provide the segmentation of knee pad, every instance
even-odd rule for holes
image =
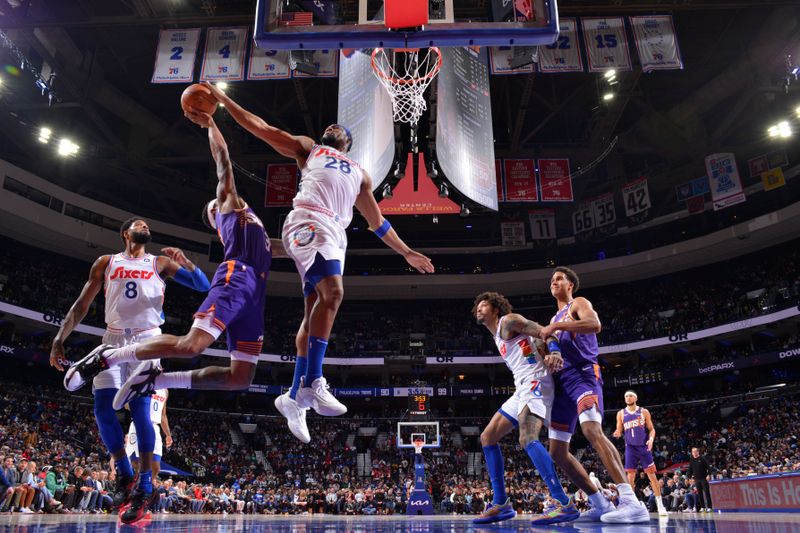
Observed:
[[[150,416],[150,403],[151,397],[138,397],[128,403],[137,435],[139,453],[140,457],[142,453],[153,452],[155,444],[155,431]]]
[[[94,413],[98,429],[102,440],[109,452],[114,453],[124,449],[124,437],[122,428],[112,405],[117,389],[100,389],[94,391]]]
[[[598,410],[597,406],[592,406],[592,407],[583,411],[579,415],[579,423],[590,422],[596,422],[602,425],[602,413]]]

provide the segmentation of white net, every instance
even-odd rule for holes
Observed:
[[[394,121],[416,124],[422,114],[427,108],[427,104],[423,95],[426,89],[438,73],[442,63],[442,55],[439,49],[435,47],[424,49],[408,49],[400,50],[377,48],[372,51],[372,64],[375,74],[387,91],[392,101]]]

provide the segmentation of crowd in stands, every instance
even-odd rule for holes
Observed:
[[[722,265],[715,264],[632,283],[581,290],[579,294],[591,299],[604,325],[599,340],[606,345],[671,335],[756,316],[797,304],[800,290],[800,243],[794,242],[731,260]],[[329,354],[346,357],[375,356],[408,353],[411,333],[423,341],[425,355],[463,355],[494,354],[493,340],[470,317],[471,301],[409,301],[369,302],[346,300],[341,309],[330,341]],[[88,277],[90,264],[0,237],[0,244],[16,252],[0,257],[0,301],[59,315],[66,313]],[[267,353],[294,354],[294,333],[302,316],[302,300],[298,298],[268,298],[264,349]],[[170,282],[165,301],[166,332],[182,333],[188,328],[202,296]],[[546,287],[539,287],[532,296],[510,298],[517,310],[540,322],[549,321],[552,302]],[[83,323],[103,327],[103,298],[98,296]]]
[[[297,442],[276,418],[251,415],[233,416],[171,408],[169,414],[175,444],[164,453],[164,462],[193,474],[189,477],[163,475],[156,485],[158,496],[151,509],[156,512],[297,514],[302,513],[362,514],[403,513],[413,477],[412,453],[395,448],[395,419],[373,419],[366,416],[334,419],[310,418],[313,446]],[[95,430],[90,398],[70,396],[56,386],[34,386],[5,383],[0,396],[0,462],[2,466],[0,511],[102,513],[111,511],[110,497],[116,476]],[[692,480],[687,478],[684,464],[693,445],[703,450],[717,477],[736,477],[800,470],[800,395],[794,393],[751,402],[735,402],[732,414],[719,408],[724,406],[713,401],[693,406],[677,405],[652,410],[657,436],[654,452],[667,507],[678,511],[698,506]],[[442,447],[425,451],[427,482],[439,513],[480,513],[492,496],[477,437],[461,435],[462,426],[484,427],[491,412],[477,417],[441,420]],[[526,455],[511,436],[503,444],[508,492],[518,511],[531,514],[541,511],[546,501],[544,486]],[[609,481],[594,451],[588,447],[577,452],[582,463],[606,485]],[[358,436],[358,427],[377,427],[375,437]],[[650,499],[646,483],[636,483],[641,499]],[[585,507],[585,496],[579,490],[575,498]],[[613,416],[607,413],[607,430]],[[244,434],[243,428],[256,429]]]

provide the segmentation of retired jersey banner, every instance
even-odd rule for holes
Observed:
[[[679,50],[675,31],[672,16],[668,15],[654,15],[652,16],[631,16],[630,21],[643,71],[647,73],[656,70],[662,70],[683,69],[682,59]]]
[[[577,211],[573,212],[572,215],[573,231],[575,235],[593,230],[595,227],[595,212],[593,203],[582,203]]]
[[[161,30],[159,36],[159,42],[157,47],[154,70],[151,83],[188,83],[194,81],[194,70],[197,47],[200,31],[199,27],[190,29]]]
[[[501,225],[502,246],[506,246],[521,247],[525,245],[525,226],[524,222],[503,222]]]
[[[538,193],[537,189],[534,162],[532,159],[504,159],[505,192],[506,202],[534,202],[538,201]]]
[[[571,18],[561,18],[559,22],[560,30],[558,40],[553,44],[539,47],[539,57],[538,68],[541,73],[580,72],[584,71],[578,38],[577,19]]]
[[[267,173],[265,197],[265,207],[291,206],[292,202],[297,190],[297,184],[298,172],[297,165],[293,164],[272,164],[267,166]]]
[[[734,154],[730,153],[719,153],[710,155],[705,158],[705,164],[708,175],[714,211],[719,210],[746,201],[745,195],[743,191],[739,174]]]
[[[625,29],[625,20],[621,17],[609,17],[605,18],[583,17],[581,21],[590,72],[603,72],[612,69],[626,71],[631,70],[631,60],[628,48],[627,37]]]
[[[284,79],[289,78],[291,74],[289,66],[289,50],[266,50],[253,46],[249,60],[247,80]]]
[[[523,74],[532,74],[535,70],[535,64],[530,55],[527,60],[531,62],[520,67],[514,67],[515,51],[513,47],[493,47],[489,49],[490,68],[491,74],[496,75]],[[535,50],[533,47],[531,50]]]
[[[599,228],[616,223],[616,212],[613,197],[613,193],[607,193],[600,196],[592,202],[592,207],[594,211],[594,217],[595,227]]]
[[[313,62],[317,69],[317,74],[312,75],[301,72],[298,70],[293,70],[293,76],[302,78],[309,77],[336,77],[338,74],[338,66],[339,50],[316,50],[313,54]]]
[[[626,216],[631,217],[648,210],[651,206],[648,186],[646,178],[643,177],[628,183],[623,186],[622,193]]]
[[[244,79],[244,63],[249,34],[248,27],[232,27],[228,28],[209,28],[206,37],[206,45],[203,64],[200,81],[240,81]]]
[[[761,174],[762,183],[765,191],[772,190],[784,186],[786,183],[784,174],[782,168],[777,167]]]
[[[547,201],[573,202],[573,196],[569,163],[569,159],[539,159],[538,166],[541,190],[541,201]]]
[[[529,212],[529,220],[532,238],[534,241],[549,240],[557,239],[555,219],[555,210],[535,210]]]

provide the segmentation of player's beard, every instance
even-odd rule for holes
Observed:
[[[327,146],[340,150],[338,137],[334,134],[324,134],[321,139],[321,144]]]
[[[137,232],[131,231],[130,234],[131,241],[136,244],[148,244],[151,240],[151,234],[143,232]]]

